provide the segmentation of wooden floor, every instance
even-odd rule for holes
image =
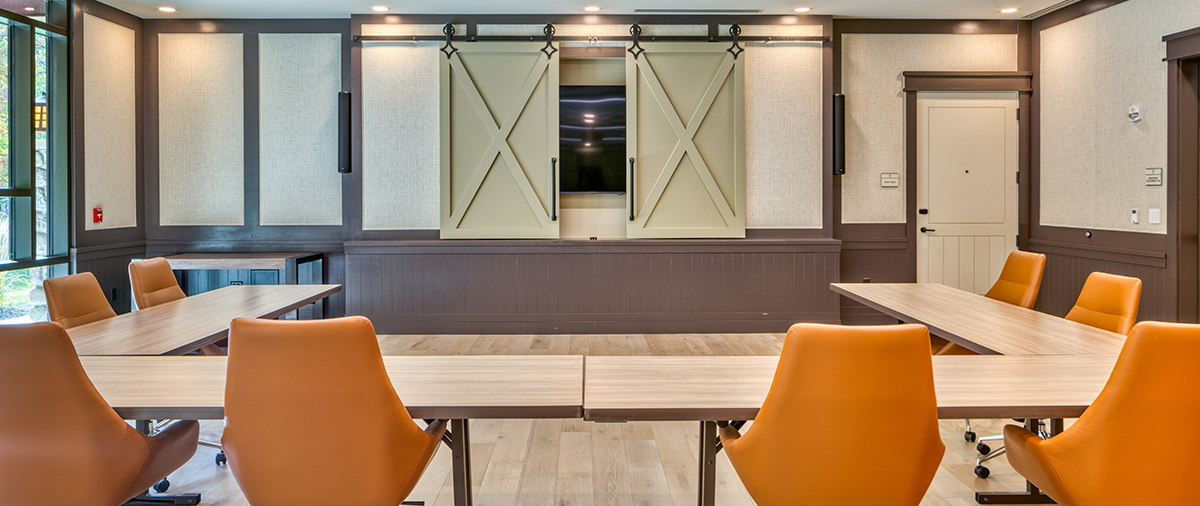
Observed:
[[[689,506],[696,504],[698,422],[591,423],[580,420],[473,420],[472,447],[475,504],[482,506],[540,505]],[[682,335],[629,335],[381,336],[380,342],[384,355],[539,354],[626,355],[778,355],[782,344],[782,334],[690,334]],[[1023,490],[1025,482],[1001,457],[988,463],[993,475],[985,481],[974,476],[976,448],[962,439],[963,421],[941,421],[942,437],[948,449],[922,506],[974,505],[974,491]],[[201,492],[204,504],[212,506],[248,505],[228,469],[213,465],[216,450],[202,447],[188,464],[170,476],[171,492]],[[453,505],[449,449],[442,448],[409,499],[424,501],[431,506]],[[723,453],[719,455],[717,502],[718,506],[753,505]],[[878,433],[865,435],[879,440],[878,460],[862,462],[862,482],[869,487],[872,476],[890,471],[888,467],[903,462],[904,456],[888,453],[888,420],[879,420]],[[983,434],[997,433],[1004,422],[999,420],[975,421],[975,430]],[[219,441],[221,422],[202,422],[202,438]]]

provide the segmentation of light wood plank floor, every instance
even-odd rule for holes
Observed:
[[[548,506],[660,506],[664,505],[691,506],[696,503],[698,422],[652,422],[603,424],[572,420],[473,420],[472,425],[472,454],[476,505],[483,506],[543,505]],[[676,334],[672,335],[499,335],[380,336],[381,349],[385,355],[559,354],[608,355],[779,355],[783,334]],[[973,445],[962,440],[963,421],[941,421],[942,437],[948,449],[922,506],[974,506],[974,491],[1023,490],[1025,481],[1001,457],[988,462],[993,475],[985,481],[973,475],[976,453]],[[212,506],[242,506],[247,504],[229,470],[212,464],[217,450],[202,447],[188,464],[170,476],[172,492],[201,492],[204,504]],[[443,447],[408,500],[420,500],[431,506],[453,505],[449,449]],[[749,506],[753,504],[723,453],[719,454],[717,504],[721,506]],[[879,440],[879,460],[861,463],[863,486],[870,486],[871,478],[904,458],[888,452],[888,422],[880,419],[877,434],[863,435]],[[976,420],[974,429],[981,434],[997,434],[1004,420]],[[202,437],[219,441],[221,422],[202,422]]]

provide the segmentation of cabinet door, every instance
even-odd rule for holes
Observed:
[[[536,43],[460,43],[459,50],[450,57],[438,56],[441,60],[441,238],[558,238],[559,230],[552,206],[557,204],[557,175],[551,160],[558,157],[558,57],[548,58]]]
[[[725,44],[705,43],[645,43],[639,57],[626,53],[627,101],[627,156],[633,159],[627,203],[630,219],[627,230],[629,238],[745,238],[745,167],[743,58],[734,58]]]

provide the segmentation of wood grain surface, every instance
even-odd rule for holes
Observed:
[[[326,297],[341,290],[341,285],[243,285],[226,287],[111,318],[72,328],[67,330],[79,355],[180,355],[188,353],[226,337],[230,323],[235,318],[275,318]]]
[[[164,257],[170,264],[173,269],[180,270],[203,269],[268,269],[275,270],[286,269],[288,259],[299,259],[320,254],[308,253],[188,253]]]
[[[582,416],[583,356],[386,356],[384,361],[397,393],[414,418],[578,418]],[[222,419],[227,357],[85,357],[79,357],[97,389],[124,419]]]
[[[1124,336],[1095,328],[1036,311],[1023,308],[943,285],[931,283],[830,283],[833,291],[907,323],[925,324],[933,334],[982,354],[1021,355],[1118,355],[1123,345]]]
[[[769,391],[779,357],[588,357],[585,365],[584,418],[595,421],[736,420],[753,419]],[[947,356],[934,358],[934,374],[940,418],[1077,418],[1095,398],[1106,382],[1116,361],[1116,356],[1058,356],[1024,357]]]

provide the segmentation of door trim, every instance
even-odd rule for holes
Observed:
[[[917,169],[918,163],[917,144],[917,91],[908,89],[908,76],[936,74],[943,75],[955,75],[953,79],[927,79],[923,86],[930,87],[920,91],[962,91],[961,86],[971,86],[970,91],[1018,92],[1018,107],[1021,113],[1018,129],[1018,170],[1020,177],[1018,188],[1018,233],[1017,250],[1029,250],[1030,214],[1030,127],[1032,123],[1029,118],[1031,92],[1017,89],[983,89],[989,87],[995,88],[995,75],[1004,73],[982,72],[903,72],[905,77],[906,121],[905,125],[906,159],[906,235],[908,242],[908,249],[911,253],[904,266],[912,281],[916,281],[917,253]],[[1028,72],[1012,72],[1013,79],[1007,80],[1010,84]],[[950,84],[961,88],[943,89]],[[1032,80],[1032,74],[1027,78]]]

